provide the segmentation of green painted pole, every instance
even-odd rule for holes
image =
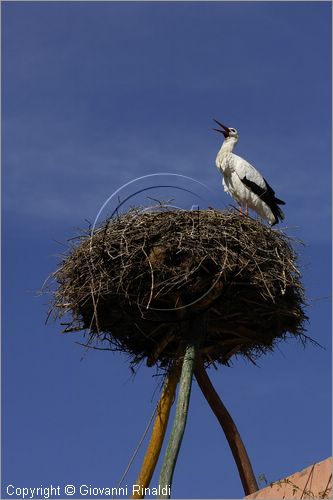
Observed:
[[[160,493],[159,497],[162,499],[171,497],[171,488],[173,476],[186,424],[190,397],[193,374],[198,346],[205,329],[205,322],[202,315],[193,319],[190,323],[190,327],[191,341],[189,341],[185,351],[179,384],[178,396],[175,415],[173,425],[164,457],[159,480]]]

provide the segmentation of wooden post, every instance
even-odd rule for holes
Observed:
[[[235,423],[213,386],[204,367],[204,366],[201,356],[198,355],[195,368],[195,376],[199,386],[211,408],[218,420],[225,434],[235,460],[244,490],[246,496],[258,490],[258,486],[249,457]]]
[[[175,362],[170,370],[164,385],[162,393],[157,407],[157,411],[153,427],[151,436],[143,462],[137,479],[135,484],[140,485],[140,493],[135,493],[130,497],[133,499],[137,499],[144,498],[144,489],[149,486],[153,474],[157,463],[164,438],[167,426],[170,411],[175,395],[180,373],[180,368]]]
[[[203,315],[194,317],[190,322],[189,327],[189,338],[185,352],[182,367],[179,385],[178,397],[175,415],[173,425],[169,439],[162,466],[159,481],[159,487],[164,490],[161,490],[160,499],[170,498],[173,475],[186,425],[193,374],[198,346],[205,331],[205,317]]]

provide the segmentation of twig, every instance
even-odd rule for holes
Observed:
[[[135,458],[149,430],[151,424],[156,413],[156,408],[155,408],[144,431],[136,448],[119,482],[116,489],[117,490],[119,489],[123,481],[128,473]],[[114,498],[114,497],[115,496],[111,497]]]
[[[175,337],[173,331],[170,333],[166,333],[164,338],[158,343],[154,350],[147,359],[147,366],[150,367],[154,365],[157,361],[161,353],[162,353],[169,343],[173,341]]]
[[[143,247],[142,246],[142,251],[146,257],[148,261],[150,269],[151,277],[151,284],[150,293],[147,305],[146,304],[146,309],[149,309],[150,304],[152,299],[154,287],[154,273],[152,265],[148,256]]]

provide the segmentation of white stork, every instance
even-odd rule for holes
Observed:
[[[246,208],[246,214],[248,214],[248,208],[252,209],[262,217],[268,221],[271,226],[284,219],[284,214],[278,205],[285,205],[285,202],[275,197],[275,192],[270,186],[264,178],[252,165],[242,158],[234,154],[233,150],[238,141],[238,133],[236,129],[227,127],[215,119],[214,120],[222,129],[213,129],[224,135],[225,139],[216,157],[216,166],[223,175],[223,182],[224,190],[234,198],[240,206],[240,210],[242,214],[242,207]]]

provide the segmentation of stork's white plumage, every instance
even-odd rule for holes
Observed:
[[[272,225],[273,225],[284,219],[284,215],[279,205],[284,205],[285,202],[275,197],[275,193],[264,178],[252,165],[242,158],[234,154],[233,150],[238,141],[238,133],[236,129],[227,127],[216,120],[214,120],[222,129],[213,129],[224,135],[225,139],[216,157],[216,166],[223,175],[223,182],[224,190],[232,196],[240,206],[245,208],[248,214],[248,208],[253,210]]]

